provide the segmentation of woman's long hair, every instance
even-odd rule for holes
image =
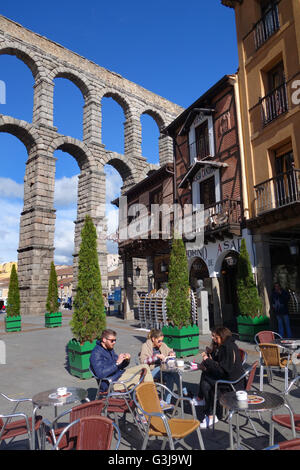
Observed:
[[[224,327],[218,327],[214,329],[214,334],[220,337],[221,339],[221,343],[223,344],[226,340],[228,338],[232,336],[232,333],[228,328]]]

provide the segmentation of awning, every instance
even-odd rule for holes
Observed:
[[[194,163],[189,169],[179,185],[179,188],[183,188],[187,186],[188,182],[190,182],[195,176],[202,167],[206,165],[211,166],[217,168],[228,167],[228,164],[226,163],[214,161],[204,160],[198,160],[194,162]]]

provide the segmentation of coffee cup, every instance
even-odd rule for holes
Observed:
[[[178,367],[184,367],[184,361],[182,360],[177,360],[176,363]]]
[[[57,395],[59,396],[63,396],[67,394],[67,387],[60,387],[58,388],[57,389]]]
[[[242,401],[246,401],[248,397],[247,392],[245,391],[238,391],[237,390],[236,395],[237,400]]]

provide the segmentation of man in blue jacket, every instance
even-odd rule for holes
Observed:
[[[122,381],[127,379],[137,372],[145,368],[147,369],[147,374],[144,381],[153,381],[152,375],[148,366],[144,364],[129,368],[125,372],[125,368],[129,365],[131,355],[128,353],[122,353],[118,355],[115,353],[114,348],[116,341],[116,332],[110,329],[105,329],[102,333],[100,340],[97,340],[96,345],[91,354],[90,359],[90,365],[93,372],[99,379],[107,378],[117,382],[122,375]],[[100,390],[104,392],[108,389],[108,383],[102,380]],[[139,379],[139,375],[138,374],[135,378],[136,383]],[[114,388],[116,391],[117,387]]]

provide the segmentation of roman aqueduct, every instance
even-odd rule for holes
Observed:
[[[105,192],[106,183],[103,168],[106,163],[112,165],[121,175],[123,182],[122,193],[144,178],[153,167],[142,155],[141,144],[141,114],[149,114],[156,122],[159,129],[163,129],[181,112],[182,108],[128,80],[117,74],[107,70],[52,41],[35,33],[0,15],[0,54],[14,55],[28,66],[34,78],[34,93],[33,116],[31,123],[0,114],[0,131],[10,133],[19,139],[26,147],[28,156],[24,180],[24,205],[20,220],[20,230],[18,256],[18,270],[21,296],[22,314],[44,314],[50,264],[54,256],[55,211],[54,204],[55,163],[54,151],[59,150],[67,152],[75,158],[80,169],[78,185],[77,216],[75,224],[74,275],[76,285],[76,263],[80,242],[80,235],[85,215],[90,214],[98,228],[98,254],[104,290],[107,284],[107,272],[105,228],[105,213],[98,208],[105,207]],[[68,136],[59,134],[53,124],[53,102],[54,78],[63,77],[73,82],[80,90],[84,99],[83,122],[83,140],[78,140]],[[101,101],[103,97],[111,97],[122,107],[125,116],[124,131],[124,155],[106,150],[101,139]],[[161,133],[159,140],[159,157],[160,165],[173,160],[172,140]]]

